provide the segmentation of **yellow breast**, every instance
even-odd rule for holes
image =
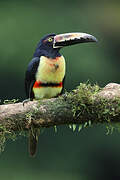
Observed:
[[[42,56],[40,58],[40,63],[38,67],[38,69],[36,75],[36,80],[39,81],[46,83],[52,82],[54,83],[58,83],[62,81],[63,81],[63,79],[65,75],[65,60],[63,56],[59,57],[55,58],[57,59],[52,59]]]

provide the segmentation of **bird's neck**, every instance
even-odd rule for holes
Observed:
[[[56,57],[60,57],[62,55],[59,53],[59,49],[52,49],[54,48],[46,49],[41,49],[37,48],[35,51],[35,52],[33,56],[35,57],[46,56],[44,57],[55,59]]]

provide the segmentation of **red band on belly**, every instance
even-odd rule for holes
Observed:
[[[62,82],[58,83],[42,83],[41,81],[37,81],[35,82],[33,87],[35,88],[48,87],[63,87],[63,83]]]

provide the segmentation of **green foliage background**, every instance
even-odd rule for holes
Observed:
[[[101,87],[105,86],[108,82],[115,82],[119,83],[120,52],[119,48],[120,44],[120,1],[116,0],[112,1],[103,0],[99,1],[67,0],[50,0],[52,1],[46,0],[42,1],[38,0],[21,1],[13,0],[1,0],[0,3],[0,100],[18,98],[22,101],[25,97],[24,88],[24,75],[28,63],[32,58],[36,45],[42,36],[49,33],[84,32],[94,35],[99,41],[97,44],[95,43],[82,44],[65,48],[60,51],[65,56],[67,67],[65,87],[68,91],[76,87],[81,82],[86,82],[88,79],[93,84],[97,82]],[[79,133],[77,132],[73,132],[66,127],[58,127],[58,133],[55,133],[53,128],[47,129],[40,137],[37,157],[33,159],[29,158],[27,147],[27,138],[20,138],[15,142],[8,142],[5,150],[0,157],[0,179],[11,180],[42,179],[46,180],[59,179],[73,180],[82,179],[86,180],[103,179],[119,179],[120,177],[119,169],[120,161],[120,141],[119,143],[120,134],[116,132],[109,136],[106,136],[106,130],[103,125],[91,128],[86,128]]]

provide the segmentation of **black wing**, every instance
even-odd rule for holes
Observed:
[[[34,98],[34,94],[32,90],[34,84],[36,80],[35,77],[37,70],[40,60],[40,58],[38,57],[36,57],[32,59],[28,65],[28,66],[25,76],[25,89],[27,98],[30,98],[32,100]]]

